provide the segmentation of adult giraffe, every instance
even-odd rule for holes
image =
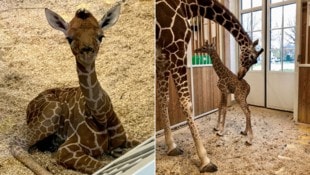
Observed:
[[[217,166],[213,164],[207,156],[206,151],[203,145],[196,127],[193,120],[192,111],[192,105],[188,85],[186,63],[186,56],[187,46],[191,36],[191,28],[188,20],[199,15],[214,21],[218,23],[224,27],[233,35],[240,46],[240,60],[241,64],[238,73],[238,79],[242,79],[251,66],[257,62],[257,58],[263,51],[263,49],[256,51],[252,42],[248,35],[244,30],[237,18],[224,6],[218,2],[213,0],[156,0],[156,76],[158,84],[157,92],[161,109],[160,113],[162,122],[164,126],[165,140],[168,147],[168,151],[167,154],[173,156],[182,154],[182,150],[178,148],[172,136],[168,114],[168,79],[170,74],[171,74],[177,89],[183,111],[187,115],[187,120],[197,151],[199,157],[201,161],[200,172],[212,172],[217,171]]]

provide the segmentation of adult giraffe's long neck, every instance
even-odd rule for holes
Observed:
[[[109,113],[113,112],[112,105],[109,97],[105,91],[102,88],[97,78],[95,67],[95,63],[92,64],[88,66],[84,66],[81,64],[77,62],[77,70],[79,81],[80,87],[84,96],[86,103],[86,104],[88,108],[92,114],[97,120],[99,122],[106,122],[106,118],[102,118],[102,116],[109,115]]]
[[[214,21],[216,22],[223,27],[232,34],[240,46],[247,46],[252,45],[252,42],[248,35],[245,31],[237,18],[223,5],[217,1],[213,0],[183,0],[186,1],[185,6],[187,14],[186,15],[188,19],[190,19],[199,15]]]

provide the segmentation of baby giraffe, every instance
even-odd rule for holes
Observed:
[[[102,88],[97,78],[95,67],[95,62],[99,49],[100,44],[104,37],[103,31],[116,23],[119,16],[121,3],[117,3],[116,5],[107,11],[99,22],[95,18],[89,11],[82,9],[77,11],[74,18],[68,23],[60,16],[49,9],[45,9],[45,13],[49,24],[54,28],[64,33],[75,57],[77,73],[79,80],[79,86],[70,88],[56,88],[43,91],[28,104],[26,122],[27,120],[27,132],[20,138],[15,138],[10,146],[10,150],[13,156],[24,164],[36,174],[49,174],[51,173],[34,161],[27,151],[35,145],[43,150],[56,151],[57,162],[65,167],[77,170],[86,173],[92,173],[105,165],[102,161],[96,159],[104,153],[118,152],[121,148],[132,147],[140,143],[134,140],[129,140],[121,123],[114,110],[110,99],[108,95]]]
[[[216,130],[218,135],[223,135],[224,131],[225,120],[227,107],[227,98],[229,93],[234,93],[235,99],[242,109],[246,116],[246,126],[245,131],[241,131],[241,134],[249,136],[245,144],[251,145],[252,143],[253,135],[251,126],[250,111],[246,99],[250,91],[250,87],[248,83],[243,79],[239,80],[237,76],[224,65],[218,55],[214,44],[208,44],[207,40],[204,46],[195,50],[196,53],[207,53],[211,58],[214,69],[219,78],[217,85],[221,93],[221,97],[219,107],[219,115],[217,125],[217,127],[213,129]],[[257,45],[257,41],[255,41],[253,46]]]

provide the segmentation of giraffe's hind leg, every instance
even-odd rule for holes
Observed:
[[[28,149],[37,142],[53,134],[58,130],[61,110],[61,105],[57,102],[43,102],[37,99],[35,99],[28,105],[27,114],[28,119],[27,123],[28,123],[27,133],[22,133],[23,137],[15,138],[10,144],[10,151],[12,155],[30,169],[37,174],[48,174],[49,172],[44,168],[39,165],[36,161],[32,159],[28,152]],[[35,110],[31,110],[34,105],[39,108],[33,108]],[[39,101],[43,103],[33,104]],[[39,105],[40,107],[36,106]]]
[[[235,93],[235,97],[237,102],[238,102],[246,117],[246,126],[244,131],[241,131],[242,136],[243,135],[246,135],[247,137],[246,145],[252,145],[253,135],[253,133],[251,125],[251,113],[249,109],[249,107],[246,101],[247,94],[237,93],[239,92]]]

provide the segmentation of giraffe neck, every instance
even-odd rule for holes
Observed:
[[[231,72],[232,73],[228,68],[224,65],[219,56],[215,50],[211,50],[209,54],[212,61],[212,64],[214,69],[216,73],[220,79],[226,77],[227,77],[227,73]]]
[[[91,64],[91,65],[86,67],[81,64],[77,62],[77,70],[79,81],[80,87],[85,99],[86,105],[91,112],[95,117],[97,116],[101,116],[112,110],[112,108],[110,100],[108,96],[104,90],[102,88],[97,78],[96,72],[95,69],[95,63]]]
[[[185,14],[188,19],[190,19],[197,16],[202,16],[215,22],[222,26],[230,32],[241,47],[245,45],[248,46],[252,44],[252,42],[248,35],[245,31],[237,18],[223,5],[217,1],[213,0],[182,0],[180,1],[185,1],[183,8],[181,2],[181,8],[187,9],[186,10]]]

